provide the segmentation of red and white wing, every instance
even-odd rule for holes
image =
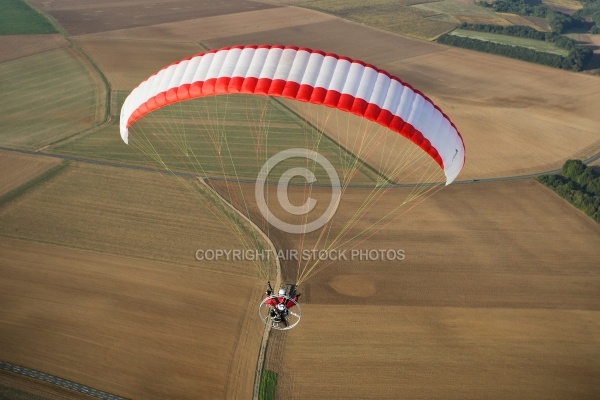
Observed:
[[[364,62],[321,51],[290,46],[251,45],[229,47],[196,55],[172,64],[147,79],[131,92],[125,101],[121,110],[120,131],[123,141],[128,142],[128,129],[136,120],[158,108],[184,100],[215,95],[240,93],[283,97],[316,104],[321,104],[364,117],[406,137],[430,155],[445,172],[447,186],[457,177],[465,163],[465,150],[462,138],[454,125],[446,115],[423,94],[390,74]]]

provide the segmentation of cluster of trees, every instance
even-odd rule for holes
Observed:
[[[523,47],[502,44],[454,35],[446,34],[439,37],[436,41],[445,44],[495,54],[563,69],[578,71],[582,71],[584,64],[591,58],[592,54],[590,48],[575,46],[570,49],[567,57]]]
[[[506,49],[501,53],[495,53],[511,57],[565,69],[580,71],[584,65],[592,56],[592,52],[590,48],[577,46],[577,42],[572,39],[554,32],[541,32],[527,26],[503,26],[487,24],[472,24],[462,23],[459,28],[467,30],[486,32],[549,42],[553,43],[558,47],[568,50],[569,53],[567,57],[554,56],[548,57],[542,54]],[[458,47],[466,47],[459,44]],[[478,49],[473,47],[467,47],[469,48]],[[483,48],[480,44],[478,47]],[[495,48],[489,48],[495,50]]]
[[[546,185],[585,213],[600,224],[600,174],[596,173],[593,169],[587,166],[581,160],[568,160],[564,165],[562,169],[562,175],[545,175],[538,177],[538,181]]]
[[[600,34],[600,0],[580,0],[584,7],[575,13],[575,16],[581,18],[590,18],[594,22],[594,26],[592,28],[590,32],[594,34]]]
[[[532,5],[526,0],[497,0],[489,3],[485,0],[481,0],[478,4],[485,7],[489,7],[499,12],[513,13],[530,16],[541,17],[546,19],[553,32],[561,33],[566,30],[582,26],[585,22],[583,19],[577,16],[572,17],[563,13],[553,10],[542,5]]]

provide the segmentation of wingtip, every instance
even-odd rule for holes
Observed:
[[[126,129],[122,130],[121,131],[121,135],[122,139],[126,145],[127,143],[128,145],[128,130]]]

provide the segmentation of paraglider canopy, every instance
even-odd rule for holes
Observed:
[[[453,182],[460,172],[465,162],[465,150],[463,140],[453,123],[430,99],[398,78],[372,65],[343,56],[312,49],[278,45],[250,45],[228,47],[196,55],[174,63],[148,78],[132,91],[123,104],[120,121],[120,131],[123,141],[128,142],[129,128],[135,121],[154,110],[170,104],[194,98],[239,93],[282,97],[315,104],[321,104],[360,116],[388,128],[410,140],[428,154],[444,171],[447,185]]]

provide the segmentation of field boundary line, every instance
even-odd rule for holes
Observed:
[[[207,183],[205,178],[198,177],[198,181],[211,193],[243,219],[252,226],[268,245],[273,254],[278,254],[274,244],[262,230],[250,219],[240,211],[232,204],[228,201],[209,184]],[[253,388],[253,400],[259,400],[259,394],[261,378],[265,359],[266,351],[271,330],[269,325],[265,325],[255,372],[255,376]],[[281,266],[279,258],[275,256],[276,272],[276,278],[275,287],[280,287],[281,283]]]
[[[70,165],[69,160],[63,160],[61,163],[48,169],[40,174],[25,182],[1,196],[0,197],[0,208],[6,204],[16,199],[37,186],[51,179],[57,175]]]
[[[25,367],[1,361],[0,362],[0,369],[6,371],[42,381],[64,388],[69,390],[87,395],[96,398],[104,400],[127,400],[126,398],[116,395],[81,384],[62,378]]]
[[[63,36],[70,47],[70,50],[81,60],[83,64],[87,63],[92,68],[83,67],[90,72],[94,71],[103,83],[106,94],[104,100],[104,115],[102,120],[96,125],[74,134],[68,137],[59,139],[35,151],[38,151],[50,147],[56,144],[88,132],[100,127],[107,125],[111,120],[111,112],[110,107],[111,103],[112,89],[109,81],[100,68],[95,62],[76,42],[72,40],[69,34],[63,26],[50,14],[44,12],[36,7],[28,0],[22,0],[36,12],[47,18],[57,31],[57,33]]]

